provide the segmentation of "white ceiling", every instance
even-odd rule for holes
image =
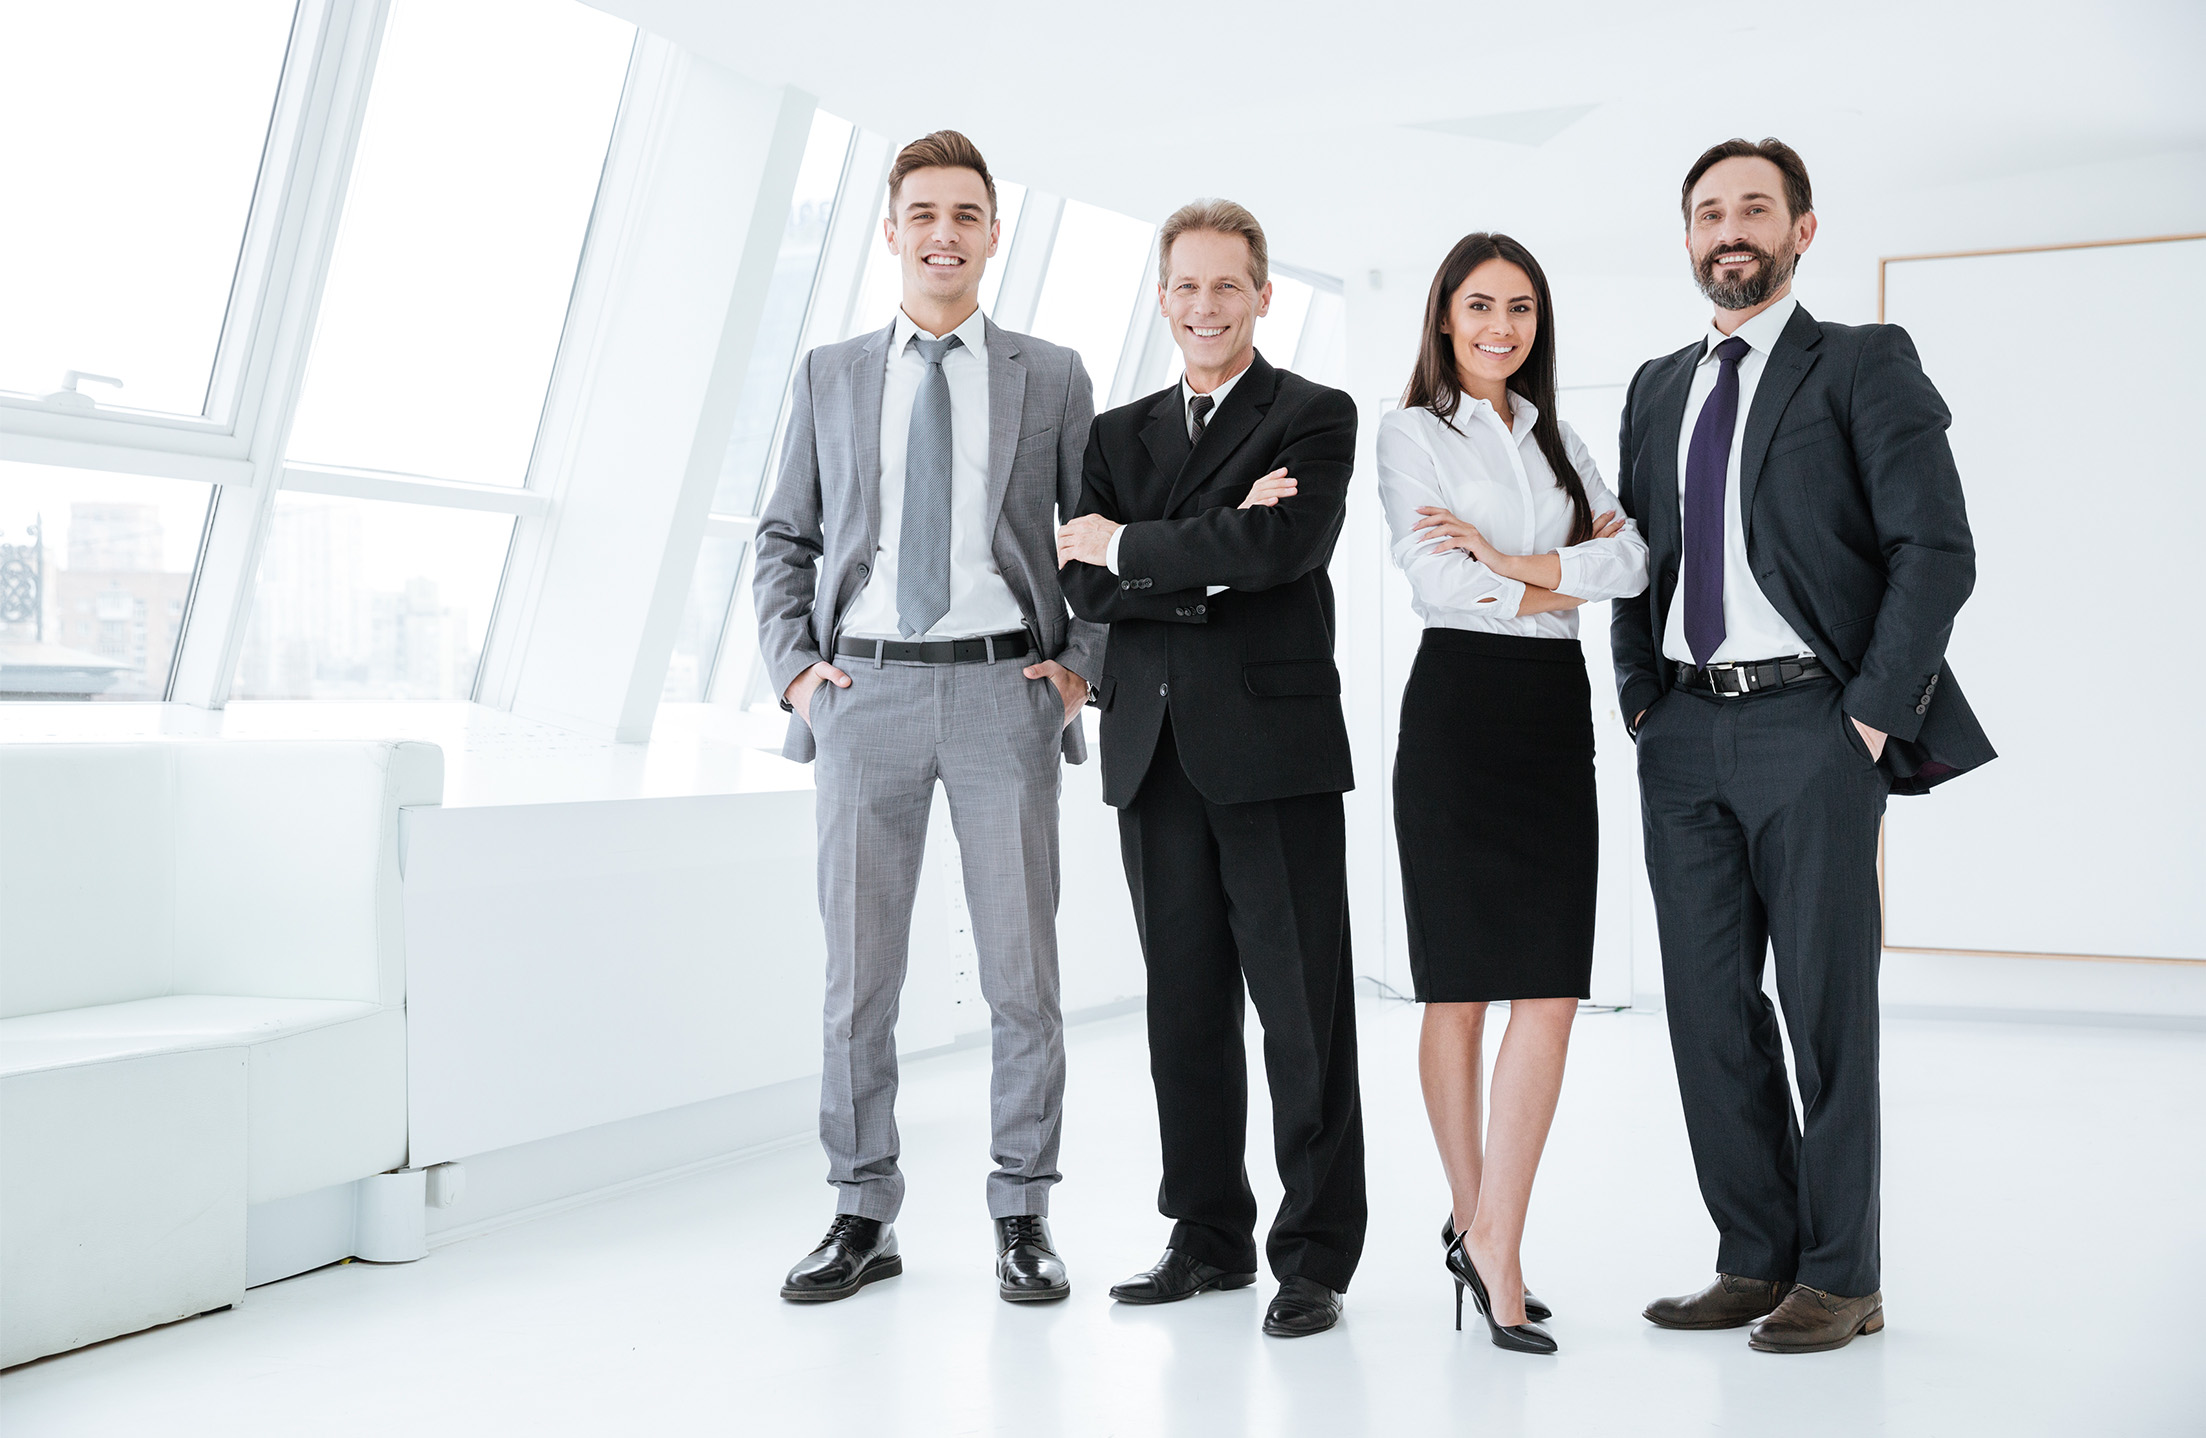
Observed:
[[[1592,0],[1509,7],[1371,0],[1357,8],[1295,0],[1265,6],[1190,0],[931,7],[872,0],[772,7],[721,0],[592,0],[746,75],[811,91],[824,107],[898,139],[946,125],[967,131],[1003,176],[1153,219],[1196,194],[1225,194],[1251,205],[1273,233],[1275,254],[1358,281],[1380,267],[1418,294],[1448,240],[1471,228],[1509,228],[1561,273],[1683,277],[1676,200],[1683,169],[1706,144],[1733,134],[1783,136],[1810,161],[1826,238],[1856,282],[1877,252],[2124,234],[2123,203],[2054,215],[2031,203],[1979,221],[1987,186],[2014,177],[2188,151],[2172,203],[2145,212],[2206,215],[2206,9],[2198,0],[1938,4],[1892,0],[1776,8]]]

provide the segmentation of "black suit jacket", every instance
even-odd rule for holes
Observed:
[[[1101,708],[1103,798],[1115,807],[1130,805],[1145,776],[1168,705],[1177,749],[1190,781],[1212,803],[1240,803],[1351,789],[1352,767],[1334,658],[1334,600],[1326,568],[1343,522],[1355,448],[1356,410],[1351,396],[1270,366],[1259,354],[1211,418],[1199,445],[1190,446],[1178,385],[1097,417],[1086,452],[1080,511],[1124,522],[1118,572],[1077,562],[1065,566],[1061,584],[1076,615],[1111,626],[1095,702]],[[1259,477],[1282,466],[1298,481],[1298,494],[1275,505],[1236,509]],[[1207,597],[1208,585],[1231,587]]]
[[[1959,476],[1945,435],[1951,417],[1901,327],[1821,324],[1799,307],[1768,356],[1742,436],[1739,483],[1750,567],[1771,604],[1844,684],[1843,710],[1889,735],[1886,755],[1895,793],[1917,793],[1997,757],[1943,659],[1955,617],[1974,586],[1975,560]],[[1619,497],[1650,545],[1651,576],[1645,593],[1613,605],[1610,636],[1622,710],[1628,721],[1669,691],[1675,664],[1660,652],[1682,553],[1677,449],[1700,342],[1685,349],[1642,366],[1630,384],[1621,427]]]

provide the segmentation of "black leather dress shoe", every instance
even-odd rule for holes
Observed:
[[[892,1226],[855,1215],[836,1215],[821,1243],[789,1272],[781,1289],[783,1299],[800,1302],[823,1302],[848,1298],[870,1283],[900,1275],[903,1267]]]
[[[1229,1290],[1252,1286],[1256,1279],[1256,1273],[1232,1273],[1197,1261],[1169,1247],[1151,1270],[1113,1286],[1109,1295],[1117,1301],[1132,1304],[1153,1304],[1180,1301],[1210,1289]]]
[[[1552,1309],[1534,1294],[1529,1288],[1525,1287],[1523,1291],[1523,1302],[1528,1321],[1538,1323],[1551,1319],[1553,1315]],[[1443,1220],[1442,1238],[1444,1251],[1453,1250],[1457,1234],[1450,1215]]]
[[[1043,1302],[1063,1299],[1069,1295],[1069,1281],[1063,1263],[1054,1250],[1046,1220],[1040,1216],[1024,1215],[995,1219],[998,1249],[996,1269],[1001,1297],[1007,1302]]]
[[[1308,1336],[1334,1328],[1339,1320],[1342,1304],[1340,1295],[1310,1279],[1295,1275],[1285,1279],[1264,1315],[1263,1330],[1268,1335],[1284,1337]]]

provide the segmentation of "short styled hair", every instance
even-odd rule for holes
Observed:
[[[1687,173],[1681,191],[1681,211],[1689,228],[1692,222],[1693,189],[1708,170],[1726,159],[1752,157],[1765,159],[1777,167],[1783,177],[1789,215],[1795,219],[1813,210],[1811,185],[1805,163],[1797,152],[1779,139],[1767,137],[1759,142],[1733,138],[1711,147],[1698,158]]]
[[[978,174],[986,187],[991,216],[995,214],[997,206],[996,186],[983,155],[972,141],[960,132],[946,129],[933,132],[909,143],[898,152],[889,172],[888,191],[892,220],[897,195],[904,180],[918,170],[929,168],[966,168]]]
[[[1158,251],[1159,284],[1162,289],[1170,286],[1170,256],[1176,240],[1189,231],[1206,231],[1243,237],[1249,248],[1252,282],[1259,291],[1268,283],[1268,245],[1261,225],[1247,208],[1233,201],[1221,199],[1201,199],[1182,206],[1167,219],[1159,232]]]

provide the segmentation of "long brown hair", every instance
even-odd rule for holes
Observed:
[[[1478,232],[1464,236],[1450,251],[1435,276],[1429,293],[1417,364],[1402,399],[1403,408],[1424,407],[1452,429],[1462,396],[1452,338],[1443,331],[1455,295],[1478,266],[1497,257],[1523,269],[1532,282],[1537,311],[1535,338],[1526,359],[1508,379],[1507,388],[1527,398],[1537,410],[1533,433],[1558,483],[1570,499],[1574,515],[1568,543],[1581,543],[1593,536],[1592,511],[1583,484],[1563,445],[1557,413],[1555,322],[1549,286],[1538,263],[1524,246],[1505,234]]]

